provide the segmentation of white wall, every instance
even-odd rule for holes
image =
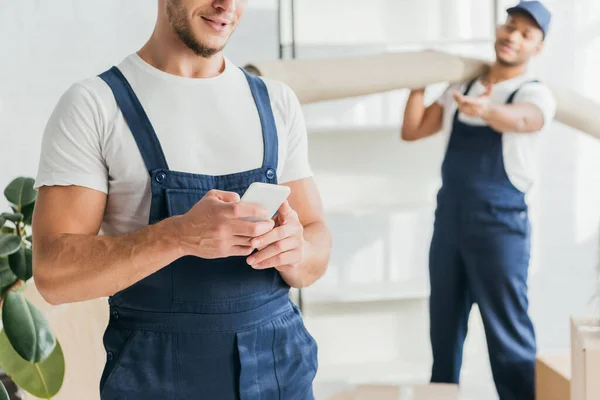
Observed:
[[[432,213],[444,143],[440,137],[409,145],[396,139],[406,92],[399,92],[304,107],[310,131],[311,158],[328,210],[328,219],[335,234],[332,266],[323,281],[305,294],[306,301],[343,296],[345,304],[308,304],[307,323],[321,345],[322,377],[349,376],[399,380],[427,379],[430,359],[427,334],[426,281],[426,255]],[[147,0],[74,1],[0,0],[0,189],[17,175],[35,175],[43,127],[59,96],[76,80],[101,72],[141,46],[153,27],[156,4]],[[568,315],[587,311],[595,280],[600,205],[599,142],[556,123],[543,139],[540,160],[542,171],[534,204],[534,259],[532,267],[531,303],[541,350],[568,347]],[[454,13],[446,0],[419,1],[417,11],[407,12],[404,7],[418,2],[380,0],[368,7],[337,0],[299,2],[299,37],[306,42],[298,54],[308,57],[379,51],[409,37],[409,41],[482,36],[490,8],[475,1],[453,0],[463,10],[478,6],[467,15]],[[548,0],[555,13],[555,21],[545,54],[537,64],[542,78],[569,85],[600,101],[598,70],[600,66],[600,7],[592,0]],[[239,64],[257,58],[276,58],[277,50],[274,0],[250,1],[250,8],[227,52]],[[485,341],[474,318],[465,363],[467,379],[475,384],[486,371]],[[488,44],[444,47],[471,54],[490,55]],[[316,32],[336,34],[334,43],[324,44]],[[306,20],[322,21],[318,30],[305,26]],[[351,283],[349,291],[335,291],[341,281]],[[360,364],[360,374],[344,368],[348,364]],[[343,21],[356,21],[360,29],[351,24],[341,31]],[[372,18],[362,26],[363,10]],[[443,88],[431,88],[431,97]]]

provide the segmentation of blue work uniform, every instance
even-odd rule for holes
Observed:
[[[317,368],[317,345],[306,329],[298,309],[289,299],[289,288],[276,269],[255,270],[246,263],[246,257],[233,257],[209,260],[187,255],[109,298],[110,318],[103,340],[107,357],[100,384],[101,399],[106,400],[159,400],[171,399],[250,400],[313,399],[312,384]],[[260,78],[245,74],[260,117],[264,147],[263,165],[259,168],[228,175],[213,176],[170,170],[156,134],[137,96],[119,69],[114,67],[99,76],[108,84],[140,150],[151,180],[151,204],[149,224],[154,224],[166,218],[186,213],[210,190],[232,191],[242,196],[252,182],[277,184],[278,137],[266,85]]]
[[[505,171],[501,133],[487,126],[475,126],[460,122],[458,109],[454,115],[452,129],[442,169],[442,186],[438,194],[429,264],[431,288],[430,307],[430,335],[433,353],[432,382],[458,383],[462,361],[463,345],[467,334],[468,318],[473,302],[478,305],[482,318],[488,345],[491,367],[496,387],[501,399],[534,400],[534,367],[536,352],[534,328],[528,313],[527,281],[530,252],[530,226],[525,195],[512,184]],[[512,103],[518,89],[507,98],[507,104]],[[465,96],[474,82],[467,84]]]

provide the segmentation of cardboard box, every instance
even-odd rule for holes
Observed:
[[[322,391],[316,390],[315,392],[317,400],[458,400],[458,385],[434,384],[424,384],[422,385],[361,385],[357,386],[347,385],[338,385],[337,388],[331,386],[325,389],[321,387]]]
[[[572,369],[571,400],[596,400],[600,399],[600,318],[571,317],[571,357]]]
[[[539,355],[536,360],[536,370],[535,374],[536,388],[536,400],[570,400],[571,396],[571,364],[570,355],[568,352],[564,354],[554,355]]]

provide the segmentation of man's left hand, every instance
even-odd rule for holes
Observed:
[[[472,97],[466,96],[458,92],[453,92],[453,97],[457,103],[459,112],[473,118],[483,118],[489,108],[491,103],[490,98],[491,93],[492,89],[491,83],[487,88],[486,92],[480,96],[476,97]]]
[[[251,245],[259,250],[247,258],[248,264],[256,269],[260,269],[275,268],[281,272],[300,266],[304,259],[304,248],[305,244],[304,235],[304,229],[298,218],[298,214],[292,209],[286,200],[280,208],[275,219],[275,228],[263,235],[255,238],[251,241]]]

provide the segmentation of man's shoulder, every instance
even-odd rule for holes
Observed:
[[[110,103],[112,93],[104,81],[98,76],[91,76],[86,78],[76,81],[63,93],[62,98],[63,102],[79,104],[84,103],[90,105],[107,107]]]
[[[266,85],[268,92],[270,101],[274,111],[280,111],[286,116],[288,116],[302,107],[296,94],[289,85],[282,81],[265,77],[260,77]]]
[[[97,76],[93,76],[75,81],[65,89],[58,99],[53,111],[51,121],[62,121],[61,124],[71,124],[72,129],[79,129],[84,126],[87,127],[94,127],[97,134],[101,136],[105,130],[111,117],[115,115],[118,109],[111,90],[102,79]],[[49,126],[55,126],[50,123]]]
[[[519,87],[520,90],[527,90],[542,91],[547,93],[551,93],[551,90],[547,83],[543,80],[535,77],[530,77],[525,79]]]
[[[502,87],[506,91],[511,93],[515,92],[518,93],[522,91],[535,90],[549,90],[544,80],[538,77],[532,73],[524,73],[524,74],[508,80],[499,83],[495,86]]]
[[[263,81],[267,89],[269,97],[272,107],[286,109],[299,106],[299,102],[295,93],[291,87],[283,81],[259,75],[251,75],[254,77]],[[230,60],[226,58],[226,60],[231,66],[235,65],[235,68],[239,70],[234,74],[229,76],[235,76],[238,83],[242,81],[243,71],[242,73],[242,68],[236,65]],[[248,71],[246,72],[250,73],[252,72]]]
[[[554,97],[553,93],[549,86],[542,80],[534,77],[526,77],[515,89],[515,99],[518,100],[520,99],[541,98],[553,99]]]
[[[291,98],[297,101],[297,97],[295,93],[289,85],[282,81],[266,77],[261,77],[267,87],[268,91],[272,101],[289,101]]]
[[[111,89],[105,81],[100,76],[104,73],[109,71],[110,65],[96,71],[94,75],[90,75],[74,82],[65,94],[74,98],[91,98],[95,101],[97,106],[108,108],[116,108],[116,101]],[[132,61],[134,53],[114,65],[125,75],[131,75],[135,69],[135,65]]]

